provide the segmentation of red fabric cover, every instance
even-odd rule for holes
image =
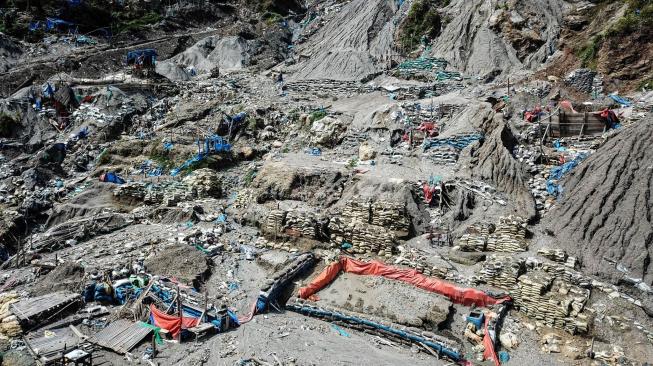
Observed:
[[[496,366],[500,365],[499,359],[495,351],[493,342],[489,334],[488,327],[489,319],[486,315],[485,320],[485,334],[483,340],[483,344],[485,348],[483,355],[483,359],[486,360],[491,359]]]
[[[424,201],[427,203],[431,203],[433,195],[435,191],[435,187],[431,187],[426,183],[423,184]]]
[[[165,329],[169,331],[173,337],[177,337],[181,330],[191,328],[197,326],[199,323],[199,318],[184,317],[180,320],[179,316],[175,315],[170,315],[163,312],[159,310],[152,304],[150,306],[151,316],[154,322],[153,326],[154,325],[160,328]]]
[[[351,273],[359,275],[372,275],[381,276],[390,279],[402,281],[413,285],[419,288],[446,296],[454,303],[470,306],[485,307],[511,300],[509,296],[497,299],[486,294],[482,291],[471,288],[460,288],[450,283],[433,278],[427,277],[413,269],[404,269],[390,266],[378,261],[364,262],[347,257],[341,257],[339,261],[326,267],[322,273],[306,286],[299,290],[299,296],[304,299],[309,297],[314,294],[334,280],[338,275],[341,270],[347,273]]]
[[[560,102],[559,105],[563,110],[570,111],[574,113],[577,113],[573,107],[573,106],[570,101],[566,100],[564,100]]]

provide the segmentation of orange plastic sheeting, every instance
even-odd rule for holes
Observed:
[[[332,264],[328,266],[312,281],[306,286],[299,289],[299,296],[304,299],[307,299],[314,294],[318,292],[336,279],[340,272],[343,268],[342,262],[345,257],[341,257],[339,261]]]
[[[483,359],[486,360],[491,359],[496,366],[500,366],[500,361],[496,353],[494,348],[494,344],[489,334],[488,326],[489,320],[488,316],[485,319],[485,334],[483,340],[483,344],[485,348],[483,355]]]
[[[177,337],[181,330],[191,328],[197,326],[199,323],[199,318],[183,317],[180,320],[179,316],[171,315],[165,313],[159,310],[153,305],[150,305],[151,317],[155,326],[167,330],[171,333],[173,337]]]
[[[299,296],[305,299],[316,293],[334,280],[338,275],[341,270],[345,272],[361,275],[374,275],[383,277],[408,283],[425,290],[443,295],[449,298],[452,302],[468,306],[486,307],[511,300],[509,296],[501,298],[495,298],[486,294],[482,291],[471,288],[461,288],[447,282],[425,276],[413,269],[404,269],[390,266],[378,261],[364,262],[347,257],[341,257],[339,261],[329,266],[309,284],[299,290]]]

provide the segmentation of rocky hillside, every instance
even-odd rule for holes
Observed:
[[[564,180],[562,199],[547,220],[547,225],[552,231],[557,233],[556,238],[568,251],[579,256],[588,270],[610,278],[621,278],[624,268],[629,276],[642,279],[649,284],[653,278],[653,272],[650,267],[653,250],[653,200],[651,193],[653,186],[653,151],[649,145],[653,138],[653,122],[650,118],[612,138],[591,157],[584,162]]]

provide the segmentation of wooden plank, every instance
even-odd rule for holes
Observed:
[[[89,341],[100,346],[114,351],[120,354],[128,353],[132,349],[152,332],[151,328],[141,325],[142,322],[133,323],[123,319],[119,319],[119,320],[112,322],[108,327],[97,333],[89,339]]]
[[[59,292],[34,298],[25,299],[10,305],[10,309],[21,321],[37,320],[38,317],[44,314],[50,313],[77,300],[81,299],[81,295],[70,292]]]

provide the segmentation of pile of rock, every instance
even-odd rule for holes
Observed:
[[[525,219],[514,216],[510,216],[506,217],[500,217],[495,231],[491,233],[488,237],[486,249],[489,251],[502,252],[522,252],[528,250],[528,243],[526,240],[526,227],[527,223]]]
[[[484,262],[478,276],[473,277],[476,283],[485,283],[490,285],[508,290],[514,289],[517,284],[519,276],[526,272],[525,259],[506,256],[502,256],[492,255]]]
[[[17,293],[13,292],[6,292],[1,294],[0,295],[0,339],[5,339],[19,336],[22,332],[22,330],[18,318],[12,314],[9,308],[11,304],[18,302],[19,300]]]
[[[211,169],[198,169],[183,179],[183,182],[193,194],[195,196],[199,198],[219,198],[222,192],[221,183],[221,179],[215,171]]]
[[[520,276],[518,284],[511,293],[515,301],[515,306],[529,317],[533,318],[547,326],[564,330],[572,334],[587,333],[591,322],[591,316],[583,312],[590,294],[589,290],[564,282],[547,273],[538,271]]]
[[[581,69],[577,69],[570,73],[565,79],[565,83],[570,86],[573,87],[579,91],[586,93],[591,93],[593,89],[594,83],[594,79],[597,74],[594,70],[583,68]]]

